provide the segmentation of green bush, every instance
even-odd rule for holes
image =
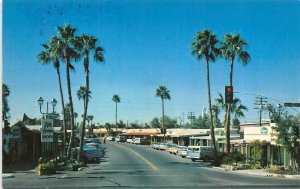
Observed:
[[[79,170],[77,169],[81,167],[78,165],[78,164],[69,162],[68,164],[67,162],[66,170],[72,171],[76,171]]]
[[[244,169],[251,169],[252,165],[250,164],[244,164],[243,167],[244,165]]]
[[[251,164],[251,169],[262,169],[262,166],[259,164],[253,164],[252,166]]]
[[[222,164],[229,165],[230,165],[236,162],[235,159],[230,156],[227,156],[223,157],[223,159]]]
[[[141,145],[150,145],[151,141],[149,140],[141,140]]]
[[[221,165],[223,160],[223,156],[217,156],[211,164],[213,165],[211,166],[220,167]]]

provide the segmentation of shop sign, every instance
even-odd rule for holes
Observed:
[[[53,120],[51,119],[42,119],[41,124],[42,122],[41,135],[41,142],[53,142],[53,136],[54,132],[53,125]]]
[[[267,134],[268,132],[268,128],[264,127],[263,127],[260,129],[262,135],[263,134]]]

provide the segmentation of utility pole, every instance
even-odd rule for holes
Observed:
[[[185,116],[184,118],[185,115],[183,111],[182,113],[182,123],[184,126],[184,121],[185,119],[184,120]]]
[[[191,126],[193,122],[193,119],[195,119],[195,113],[193,112],[188,112],[187,120],[188,119],[192,120],[191,121]]]
[[[261,123],[262,119],[262,114],[263,110],[266,105],[267,101],[267,99],[266,101],[267,97],[262,96],[256,97],[254,105],[259,106],[254,108],[255,109],[259,109],[259,122],[261,128],[262,125],[262,121]]]

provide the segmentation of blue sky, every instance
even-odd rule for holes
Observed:
[[[100,39],[100,43],[105,49],[105,64],[91,62],[90,70],[92,98],[90,102],[89,113],[95,116],[94,122],[114,122],[114,104],[111,99],[114,94],[118,94],[121,98],[118,111],[118,118],[124,121],[144,123],[161,115],[161,100],[155,96],[155,90],[160,85],[165,85],[170,90],[171,100],[166,102],[165,114],[172,117],[182,116],[182,112],[194,112],[198,115],[207,105],[207,88],[204,61],[198,62],[191,54],[191,44],[196,33],[206,28],[211,29],[221,41],[226,33],[239,33],[248,43],[247,51],[251,54],[251,60],[247,66],[243,66],[237,61],[234,67],[234,91],[257,93],[269,96],[283,102],[299,102],[300,92],[299,84],[300,60],[300,1],[295,1],[187,1],[155,0],[140,1],[134,0],[130,1],[122,0],[118,1],[94,0],[86,1],[72,0],[56,1],[34,0],[8,0],[3,2],[3,82],[10,86],[11,93],[9,100],[12,121],[21,119],[24,112],[31,117],[40,117],[37,100],[40,96],[49,100],[54,97],[60,100],[56,73],[52,65],[41,66],[35,56],[42,50],[41,44],[46,43],[51,36],[57,33],[57,26],[61,26],[67,23],[76,28],[78,36],[82,33],[92,35]],[[217,97],[217,92],[223,93],[224,87],[229,81],[229,64],[222,59],[218,59],[215,63],[211,63],[211,91],[213,99]],[[83,103],[76,98],[76,90],[85,83],[82,62],[75,63],[76,72],[71,73],[72,83],[72,89],[75,111],[82,115]],[[245,121],[258,120],[258,114],[254,107],[254,95],[236,94],[249,109],[246,115]],[[63,63],[61,69],[63,79],[65,76],[65,66]],[[66,99],[66,83],[64,79],[63,84]],[[274,100],[268,99],[269,103],[278,104]],[[59,103],[57,109],[62,110]]]

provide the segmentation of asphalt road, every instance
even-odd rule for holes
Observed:
[[[20,173],[16,174],[15,178],[2,180],[4,188],[52,188],[85,188],[89,189],[96,188],[300,188],[300,180],[295,180],[280,178],[274,178],[242,175],[232,172],[226,172],[209,166],[209,163],[198,162],[194,162],[166,152],[154,150],[148,146],[140,146],[128,144],[110,142],[107,144],[108,150],[106,156],[100,164],[94,164],[80,172],[72,172],[49,176],[45,176],[39,177],[29,173]]]

